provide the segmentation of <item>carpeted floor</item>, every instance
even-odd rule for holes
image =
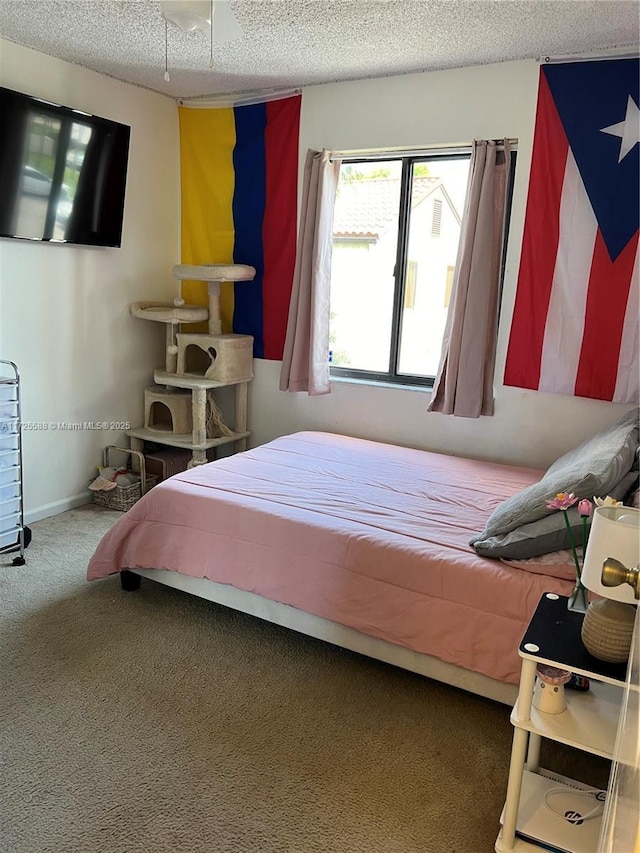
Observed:
[[[0,850],[5,853],[155,853],[178,851],[217,853],[484,853],[493,849],[505,791],[511,739],[508,708],[143,580],[140,591],[123,594],[117,577],[87,584],[84,571],[99,537],[121,514],[89,506],[36,523],[25,567],[11,567],[9,557],[0,555]],[[553,744],[542,752],[548,767],[606,786],[607,763]]]

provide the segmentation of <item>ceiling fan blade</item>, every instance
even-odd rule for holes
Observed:
[[[209,30],[211,19],[211,0],[161,0],[160,5],[162,17],[175,26],[184,31]],[[224,42],[236,40],[243,36],[243,32],[231,10],[228,0],[214,0],[213,4],[214,18],[214,42]]]
[[[214,42],[223,42],[234,41],[243,37],[243,31],[241,27],[238,23],[232,11],[228,0],[214,0]]]

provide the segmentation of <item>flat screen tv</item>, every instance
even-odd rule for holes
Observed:
[[[119,248],[121,241],[130,132],[128,126],[0,87],[0,237]]]

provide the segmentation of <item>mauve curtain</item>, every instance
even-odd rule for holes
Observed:
[[[482,141],[474,141],[470,170],[470,177],[466,200],[451,299],[443,341],[441,360],[428,410],[463,417],[475,417],[494,414],[493,383],[497,338],[501,262],[504,240],[506,201],[510,163],[510,149],[508,141]]]
[[[280,391],[307,391],[310,396],[330,393],[329,372],[329,322],[332,242],[334,207],[340,167],[340,162],[331,160],[330,152],[308,149],[305,165],[301,213],[296,260],[280,380]]]

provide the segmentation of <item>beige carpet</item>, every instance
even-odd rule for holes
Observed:
[[[12,568],[9,556],[0,555],[0,756],[0,850],[4,853],[144,853],[179,851],[226,853],[479,853],[493,850],[506,784],[511,735],[507,708],[144,580],[138,593],[122,593],[117,576],[89,584],[84,579],[86,564],[99,538],[119,514],[89,506],[35,524],[26,567]],[[543,753],[548,765],[603,786],[608,764],[553,745]]]

